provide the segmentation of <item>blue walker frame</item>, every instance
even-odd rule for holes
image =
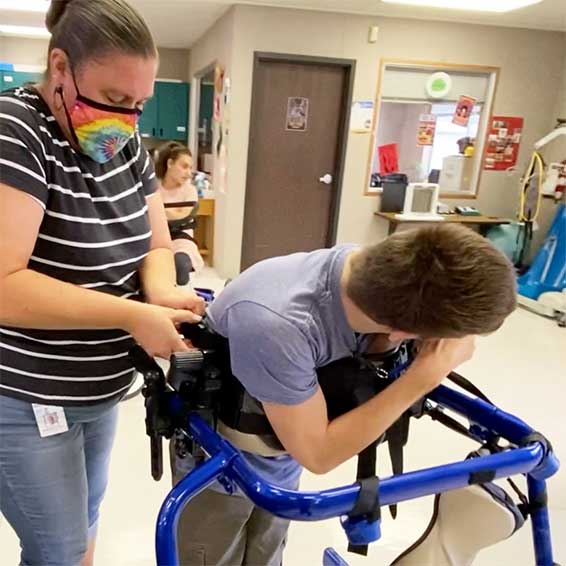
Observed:
[[[411,499],[465,487],[470,484],[470,474],[486,473],[494,478],[504,478],[518,474],[526,474],[529,503],[536,502],[530,513],[535,559],[536,566],[554,566],[546,488],[546,480],[559,470],[559,462],[548,443],[541,435],[530,437],[536,432],[522,420],[480,399],[469,396],[444,386],[440,386],[427,396],[428,401],[454,412],[468,419],[471,433],[480,443],[500,436],[513,446],[501,452],[389,477],[380,481],[376,494],[380,506],[387,506]],[[170,492],[164,501],[158,516],[156,528],[156,556],[158,566],[178,566],[177,543],[177,525],[181,512],[188,501],[216,480],[220,481],[229,494],[236,484],[253,503],[277,516],[298,521],[316,521],[342,516],[342,524],[350,541],[355,544],[364,544],[380,539],[380,520],[370,523],[363,519],[354,519],[346,517],[356,503],[360,489],[360,483],[319,491],[300,492],[280,488],[265,481],[246,462],[243,456],[233,445],[218,434],[197,413],[188,413],[185,432],[211,457],[189,473]],[[179,396],[175,394],[168,399],[171,414],[182,415],[183,404]],[[324,556],[324,566],[345,564],[332,549],[327,549]]]

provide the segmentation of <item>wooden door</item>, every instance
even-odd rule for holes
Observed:
[[[344,65],[306,61],[268,60],[257,58],[254,76],[242,257],[242,270],[265,258],[301,251],[309,251],[332,244],[343,150],[344,126],[348,112],[350,67]]]

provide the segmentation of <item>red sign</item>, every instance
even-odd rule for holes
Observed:
[[[484,169],[489,170],[506,170],[516,165],[522,133],[524,120],[520,117],[491,116],[490,125],[487,136]]]
[[[380,169],[379,171],[381,176],[388,174],[398,172],[399,167],[398,162],[398,151],[396,142],[390,144],[382,145],[378,147]]]

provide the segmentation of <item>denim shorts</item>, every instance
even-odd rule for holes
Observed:
[[[116,430],[118,408],[116,400],[95,406],[73,407],[64,408],[69,431],[44,438],[40,437],[31,403],[0,395],[0,510],[21,540],[21,566],[74,566],[79,564],[87,548],[89,540],[95,536],[100,504],[106,489],[111,450]]]

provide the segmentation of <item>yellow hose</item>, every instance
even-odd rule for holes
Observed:
[[[544,164],[541,154],[534,150],[527,171],[527,173],[522,183],[521,190],[520,200],[519,221],[529,221],[533,222],[537,217],[539,212],[542,198],[542,185],[544,173]],[[535,211],[529,218],[525,209],[527,189],[530,184],[532,177],[536,174],[537,176],[537,199]],[[534,170],[538,168],[538,172]]]

